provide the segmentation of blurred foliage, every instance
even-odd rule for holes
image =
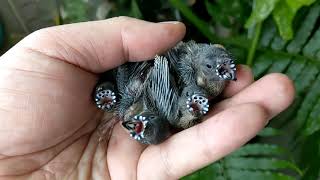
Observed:
[[[239,150],[183,179],[236,179],[253,179],[280,180],[303,179],[308,180],[320,179],[320,45],[320,2],[315,0],[176,0],[155,0],[151,1],[143,0],[57,0],[52,4],[48,3],[50,11],[41,14],[39,10],[34,14],[40,19],[44,18],[54,20],[47,24],[43,21],[39,21],[41,25],[30,26],[29,21],[22,8],[18,4],[24,5],[28,2],[33,3],[38,2],[31,0],[9,0],[3,1],[7,8],[0,8],[1,17],[6,13],[11,13],[19,33],[26,34],[36,29],[54,24],[70,23],[83,21],[103,19],[121,15],[135,17],[151,21],[179,20],[184,22],[188,29],[186,39],[193,39],[200,42],[211,42],[223,44],[238,58],[238,63],[245,63],[252,66],[256,80],[267,73],[278,72],[287,74],[294,82],[297,92],[295,100],[291,107],[277,117],[255,138]],[[12,2],[19,3],[12,7]],[[60,14],[58,18],[53,14]],[[53,5],[58,6],[55,10]]]
[[[52,0],[48,1],[30,0],[4,0],[0,2],[0,15],[1,23],[3,23],[6,32],[10,32],[10,34],[7,34],[6,38],[8,46],[10,46],[16,43],[22,38],[28,34],[38,29],[59,24],[59,11],[57,1]]]
[[[300,8],[304,6],[308,6],[315,2],[317,0],[254,0],[253,7],[253,11],[251,15],[246,24],[245,23],[246,28],[249,28],[260,22],[264,21],[271,13],[279,29],[280,35],[281,35],[283,39],[288,40],[292,39],[293,35],[293,31],[292,26],[293,19]]]
[[[3,45],[4,41],[4,28],[1,22],[0,23],[0,49]]]

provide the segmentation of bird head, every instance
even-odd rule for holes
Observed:
[[[217,44],[210,45],[206,44],[199,44],[199,49],[195,58],[197,58],[199,63],[198,68],[198,75],[199,75],[203,78],[207,79],[207,81],[232,80],[236,80],[236,66],[234,60],[234,59],[230,53],[221,45]]]
[[[132,137],[139,142],[145,144],[158,144],[162,142],[169,137],[170,133],[170,131],[168,123],[166,120],[162,119],[159,116],[149,113],[144,112],[140,114],[135,116],[128,120],[122,123],[122,126],[129,131],[131,137]]]
[[[104,83],[97,85],[94,95],[94,100],[95,102],[97,107],[105,111],[107,111],[109,112],[113,110],[116,105],[117,100],[116,99],[116,94],[113,89],[114,89],[112,84],[108,82],[104,82]]]
[[[136,140],[140,141],[145,138],[144,132],[147,127],[149,120],[149,118],[155,118],[153,117],[148,117],[140,115],[137,115],[128,120],[123,122],[122,125],[123,127],[129,131],[131,137],[132,137]]]

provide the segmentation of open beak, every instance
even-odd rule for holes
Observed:
[[[146,121],[145,117],[141,116],[134,116],[134,118],[128,121],[122,122],[122,126],[129,131],[131,137],[132,137],[137,140],[144,138],[144,131],[146,127],[146,125],[148,121]]]
[[[233,60],[229,61],[229,63],[218,64],[216,68],[216,74],[221,78],[225,80],[231,80],[235,81],[237,80],[236,75],[236,66]]]

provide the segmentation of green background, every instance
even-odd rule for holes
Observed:
[[[161,0],[148,1],[144,0],[120,0],[116,1],[108,0],[51,0],[47,1],[21,0],[0,1],[0,22],[4,27],[0,25],[0,46],[3,53],[22,38],[36,30],[44,27],[69,23],[102,19],[123,15],[157,22],[171,20],[183,21],[187,26],[187,34],[185,40],[193,39],[199,42],[209,42],[222,44],[234,54],[237,59],[237,63],[247,64],[253,68],[255,80],[268,73],[279,72],[287,74],[294,82],[296,89],[296,99],[289,109],[279,115],[256,137],[243,147],[230,155],[182,179],[268,179],[320,179],[320,62],[320,2],[315,0],[171,0],[167,1]],[[3,35],[4,30],[7,34]]]

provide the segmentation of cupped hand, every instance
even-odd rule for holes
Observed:
[[[193,172],[225,156],[238,148],[257,134],[267,123],[270,119],[282,111],[292,102],[294,95],[294,89],[292,83],[286,76],[279,74],[270,74],[253,83],[252,72],[247,66],[239,65],[237,75],[238,81],[230,83],[223,93],[225,99],[214,106],[204,122],[174,135],[160,145],[144,146],[133,140],[118,123],[114,128],[109,141],[98,142],[97,126],[102,119],[110,118],[97,109],[92,101],[91,93],[98,79],[98,74],[120,65],[127,61],[139,61],[153,58],[155,54],[159,54],[172,47],[183,38],[185,31],[184,25],[178,22],[152,23],[125,17],[118,17],[107,20],[66,25],[39,30],[28,36],[7,52],[0,59],[0,179],[10,180],[23,179],[58,179],[98,179],[177,179]]]

